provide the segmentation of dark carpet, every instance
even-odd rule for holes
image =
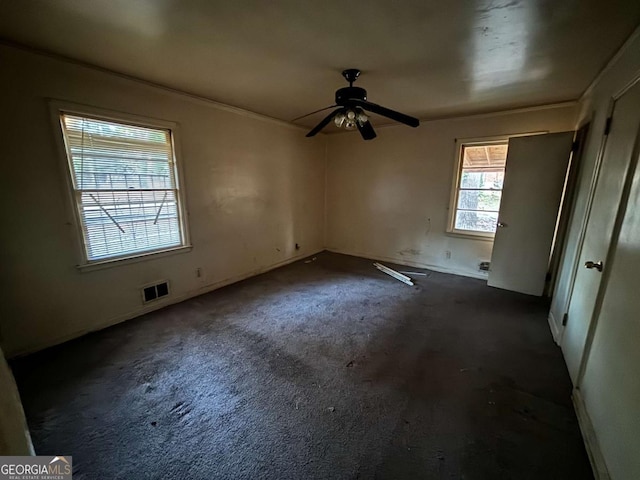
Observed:
[[[433,272],[417,279],[412,288],[376,270],[369,260],[323,252],[313,263],[299,262],[12,362],[37,453],[73,455],[75,479],[442,479],[593,479],[570,398],[571,384],[559,349],[554,345],[546,322],[547,304],[539,299],[488,287],[483,281]]]

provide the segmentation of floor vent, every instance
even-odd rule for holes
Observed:
[[[148,303],[169,295],[168,281],[163,282],[145,287],[142,290],[143,303]]]

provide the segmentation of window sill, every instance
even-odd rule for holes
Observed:
[[[109,259],[78,265],[75,267],[82,272],[87,272],[109,268],[149,260],[160,258],[176,254],[190,252],[194,248],[190,245],[184,245],[167,249],[145,252],[131,256],[121,258]]]
[[[471,240],[476,240],[492,242],[494,241],[495,234],[487,234],[472,232],[451,231],[447,231],[445,235],[449,236]]]

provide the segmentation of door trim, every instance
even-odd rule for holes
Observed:
[[[570,225],[572,220],[574,209],[577,199],[578,183],[580,174],[583,167],[587,141],[590,137],[591,123],[592,119],[590,115],[586,120],[575,132],[574,137],[574,143],[572,149],[562,198],[559,213],[555,235],[550,261],[550,267],[549,272],[551,277],[545,289],[545,296],[550,297],[552,296],[558,280],[562,262],[565,256]],[[556,330],[560,333],[558,329],[556,324]]]
[[[572,400],[586,449],[592,468],[596,480],[610,480],[610,476],[593,426],[580,392],[576,387],[572,394]]]
[[[591,214],[595,192],[597,187],[604,155],[607,145],[608,137],[608,133],[603,133],[598,150],[590,183],[586,207],[583,215],[577,242],[578,246],[573,259],[569,283],[569,291],[563,307],[564,314],[568,312],[572,300],[577,274],[580,267],[580,261],[584,244],[585,237]],[[610,98],[605,119],[612,118],[614,111],[616,102],[628,91],[635,86],[636,83],[640,82],[640,71],[636,71],[631,80],[624,85]],[[565,328],[564,325],[559,332],[557,342],[561,347]],[[593,125],[594,113],[592,110],[591,114],[586,121]]]
[[[554,342],[558,345],[560,345],[561,332],[560,331],[557,326],[555,318],[552,312],[550,310],[548,316],[548,321]]]
[[[580,267],[580,261],[587,229],[591,215],[592,208],[600,173],[608,138],[608,134],[604,133],[601,139],[596,158],[593,171],[591,178],[585,211],[582,218],[579,235],[577,241],[578,247],[573,258],[569,282],[569,291],[562,311],[567,314],[573,297],[577,274]],[[606,119],[612,116],[617,98],[610,98]],[[558,343],[561,345],[564,333],[565,327],[561,329]],[[594,116],[592,111],[591,118]]]
[[[611,274],[611,269],[617,248],[621,229],[627,211],[628,203],[636,171],[638,166],[640,154],[640,127],[636,133],[630,160],[626,171],[619,204],[617,210],[611,236],[611,240],[604,261],[604,269],[602,273],[603,277],[599,285],[593,310],[589,323],[587,334],[576,381],[576,388],[580,386],[588,362],[604,299]]]

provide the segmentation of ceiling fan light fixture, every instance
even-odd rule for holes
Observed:
[[[334,117],[334,121],[335,125],[339,128],[343,128],[347,130],[353,130],[357,129],[358,124],[361,126],[368,121],[368,117],[363,111],[359,111],[356,109],[349,109],[345,111],[340,113],[339,113]]]
[[[368,120],[368,116],[362,111],[357,113],[357,120],[360,126],[363,126]]]
[[[347,119],[345,123],[344,124],[344,128],[347,130],[354,130],[357,128],[356,121],[353,119]]]
[[[336,126],[348,130],[358,130],[364,140],[371,140],[377,137],[366,112],[371,112],[412,127],[418,127],[420,123],[418,119],[367,101],[367,93],[365,89],[353,86],[353,82],[358,78],[360,71],[356,69],[349,69],[342,72],[343,76],[349,82],[349,86],[338,89],[335,94],[335,105],[321,109],[298,118],[303,118],[309,115],[334,107],[339,107],[329,114],[305,136],[313,137],[333,121]]]

